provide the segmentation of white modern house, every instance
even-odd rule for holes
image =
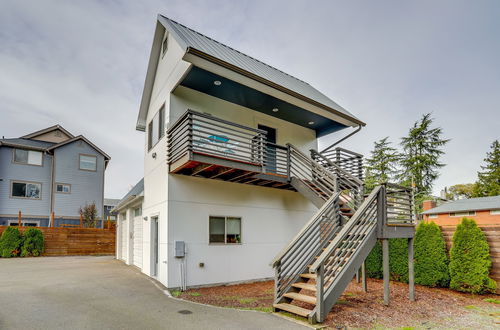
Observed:
[[[359,130],[365,123],[305,82],[250,57],[159,14],[157,22],[136,128],[144,133],[144,179],[114,208],[118,213],[117,258],[140,268],[142,272],[157,279],[169,289],[257,280],[274,277],[276,281],[276,309],[290,311],[320,322],[335,300],[335,295],[345,287],[344,283],[361,265],[378,238],[384,238],[385,230],[378,224],[375,209],[380,206],[381,197],[387,187],[379,187],[364,200],[362,176],[362,155],[333,146],[318,152],[318,138],[350,127]],[[318,288],[322,296],[314,299],[301,293],[302,287],[315,285],[317,269],[322,269],[324,287]],[[343,267],[328,274],[329,262],[341,259]],[[293,300],[312,303],[311,309],[298,309]],[[399,236],[413,238],[413,225]],[[340,251],[355,251],[355,254],[334,256]],[[349,249],[339,246],[350,241]],[[334,284],[338,277],[343,283]],[[332,282],[336,293],[331,293]],[[351,217],[362,220],[349,221]]]

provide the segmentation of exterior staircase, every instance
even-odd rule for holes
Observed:
[[[273,305],[274,311],[284,311],[307,318],[311,323],[322,322],[337,300],[343,292],[374,246],[386,215],[385,186],[380,186],[375,189],[365,198],[363,192],[363,182],[360,178],[362,172],[356,170],[351,166],[347,171],[341,164],[322,154],[313,151],[310,158],[291,145],[287,145],[289,152],[289,175],[291,185],[319,208],[315,215],[277,256],[271,263],[275,270],[275,300]]]

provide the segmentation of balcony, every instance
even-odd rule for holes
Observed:
[[[245,126],[191,110],[189,110],[167,130],[168,146],[168,161],[170,173],[201,177],[254,185],[293,190],[289,183],[288,148],[268,142],[265,131]]]

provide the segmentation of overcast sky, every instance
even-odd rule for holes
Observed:
[[[436,124],[443,127],[445,137],[453,139],[445,148],[444,167],[434,189],[436,193],[445,186],[473,181],[491,142],[500,137],[500,1],[420,1],[213,1],[104,1],[2,0],[0,4],[0,136],[17,137],[58,123],[74,134],[83,134],[112,157],[106,173],[106,197],[120,198],[143,176],[143,133],[134,131],[157,14],[161,13],[200,32],[308,82],[368,124],[363,130],[343,145],[367,155],[375,140],[388,136],[394,144],[424,112],[432,112]],[[339,137],[340,133],[328,137],[326,143]]]

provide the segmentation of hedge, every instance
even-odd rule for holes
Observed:
[[[25,231],[24,236],[24,240],[21,249],[21,257],[32,256],[38,256],[43,253],[44,249],[44,237],[42,231],[38,229],[34,228],[30,228]]]
[[[0,238],[0,256],[4,258],[8,258],[13,257],[19,255],[20,250],[23,240],[21,233],[19,232],[18,228],[9,226],[5,230]]]
[[[390,278],[393,280],[408,282],[408,258],[407,239],[404,238],[400,239],[389,239]],[[379,240],[376,244],[366,259],[366,266],[367,276],[373,278],[383,278],[382,251],[382,246]]]
[[[496,282],[489,278],[489,271],[491,267],[491,261],[488,244],[484,234],[473,219],[463,218],[460,224],[458,225],[453,237],[453,243],[450,255],[449,271],[450,273],[450,288],[454,289],[458,291],[473,293],[483,293],[490,292],[494,293],[496,289]]]
[[[417,284],[435,287],[435,286],[448,287],[450,279],[449,275],[448,266],[449,262],[446,249],[446,244],[440,229],[434,222],[428,223],[424,222],[417,226],[414,244],[414,260],[415,282]]]

